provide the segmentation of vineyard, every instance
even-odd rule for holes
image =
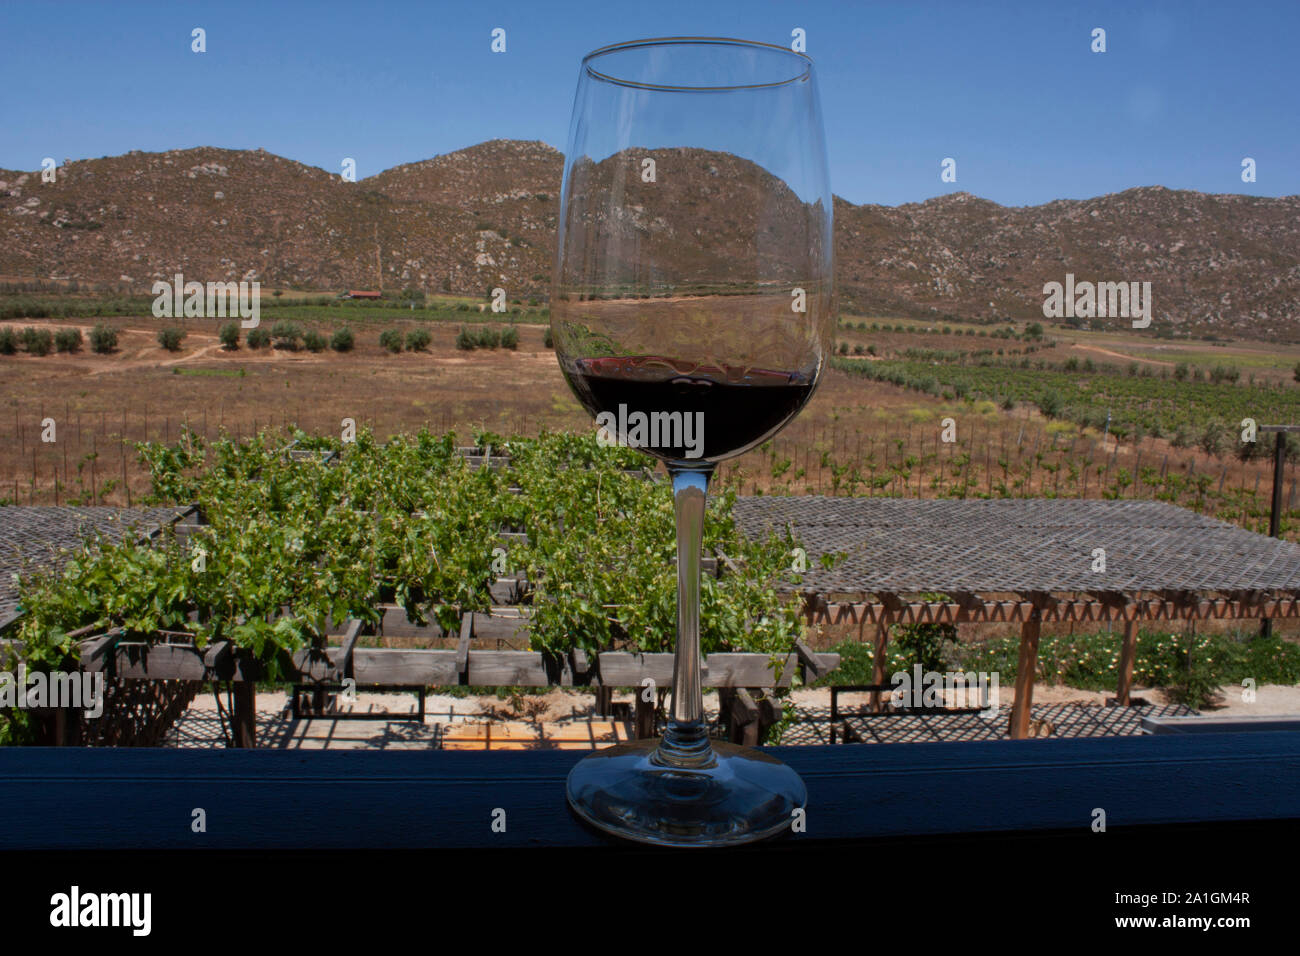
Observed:
[[[925,394],[921,405],[904,405],[892,383],[865,380],[858,372],[834,368],[807,410],[772,442],[720,467],[714,485],[744,494],[886,495],[916,497],[1032,497],[1149,498],[1165,501],[1267,533],[1272,479],[1271,436],[1260,432],[1255,443],[1242,443],[1229,418],[1208,421],[1202,429],[1214,442],[1160,437],[1126,425],[1118,404],[1112,405],[1112,426],[1084,425],[1046,416],[1027,400],[1005,409],[991,399]],[[134,448],[141,443],[171,445],[182,432],[216,448],[226,433],[238,443],[265,430],[339,435],[338,422],[346,415],[377,431],[462,430],[487,426],[515,435],[590,427],[590,419],[579,408],[546,409],[544,385],[519,394],[488,423],[476,412],[442,408],[435,417],[417,406],[405,412],[390,402],[384,415],[360,415],[356,399],[277,408],[239,416],[223,400],[224,379],[214,370],[207,376],[187,375],[191,387],[213,395],[211,405],[189,415],[147,404],[119,411],[84,407],[86,402],[33,403],[13,419],[0,444],[0,504],[136,504],[148,501],[153,486],[147,461],[143,468]],[[1176,388],[1198,389],[1240,415],[1248,404],[1260,423],[1298,421],[1293,391],[1181,382]],[[1288,452],[1283,481],[1283,537],[1294,537],[1300,529],[1295,447]],[[1132,398],[1138,414],[1155,414],[1162,407],[1154,396],[1173,383],[1139,378],[1147,389]],[[43,443],[39,423],[49,416],[58,418],[59,442]],[[273,380],[250,379],[254,394],[273,397]],[[1184,414],[1174,391],[1163,401],[1168,414]],[[1026,370],[1021,381],[1030,392],[1044,373]],[[1095,387],[1126,386],[1126,378],[1113,377]],[[942,366],[925,366],[926,375],[949,371]],[[892,362],[856,363],[852,366],[890,366]],[[1077,376],[1058,375],[1068,387]],[[974,368],[975,375],[1002,371]]]
[[[1240,451],[1247,457],[1260,453],[1260,444],[1237,441],[1243,419],[1251,418],[1260,424],[1300,422],[1300,392],[1293,388],[1238,385],[1228,381],[1200,381],[1103,371],[1093,374],[1027,365],[945,363],[908,360],[866,361],[837,358],[835,367],[859,376],[950,399],[985,399],[1009,409],[1021,403],[1032,405],[1049,418],[1100,429],[1109,424],[1109,433],[1118,439],[1150,437],[1170,439],[1177,447],[1200,445],[1211,455]]]
[[[509,459],[510,468],[471,467],[458,452],[454,435],[423,432],[379,444],[364,430],[348,443],[297,436],[294,456],[283,454],[286,436],[265,430],[248,441],[205,441],[188,431],[174,444],[142,443],[137,447],[152,476],[152,503],[198,503],[204,522],[183,546],[175,536],[156,544],[103,542],[56,572],[35,570],[20,581],[21,606],[27,610],[17,635],[31,664],[56,665],[75,651],[70,631],[122,627],[128,636],[187,631],[199,648],[219,639],[253,655],[273,678],[288,653],[322,642],[346,618],[377,624],[380,603],[395,602],[413,623],[431,622],[454,634],[463,613],[489,609],[493,582],[507,574],[523,579],[535,651],[671,651],[675,629],[675,545],[671,499],[665,484],[646,479],[640,452],[600,446],[592,436],[549,435],[525,440],[480,433],[475,440]],[[791,582],[788,540],[753,541],[739,535],[729,512],[735,493],[713,497],[703,534],[707,552],[723,552],[746,573],[706,577],[702,589],[703,651],[788,652],[801,633],[798,601],[777,589]]]
[[[348,620],[359,620],[370,643],[395,604],[408,621],[452,642],[470,614],[489,611],[502,578],[517,579],[531,649],[549,655],[671,651],[675,629],[675,554],[671,499],[663,481],[647,480],[648,459],[633,450],[602,447],[593,436],[540,429],[536,436],[473,430],[474,449],[457,448],[456,432],[414,428],[381,444],[364,424],[353,441],[330,437],[330,412],[279,407],[271,422],[227,434],[219,405],[195,418],[143,415],[143,441],[120,441],[128,426],[63,406],[60,445],[48,446],[14,413],[19,460],[61,472],[67,502],[97,503],[130,487],[125,456],[131,455],[136,504],[197,504],[203,520],[184,536],[166,534],[153,543],[103,541],[56,572],[29,569],[19,588],[24,615],[15,633],[32,668],[66,666],[84,634],[118,629],[128,641],[187,638],[196,647],[228,645],[261,667],[259,680],[288,679],[296,652],[324,647]],[[737,494],[987,498],[1065,497],[1163,500],[1266,534],[1272,482],[1264,453],[1212,455],[1208,448],[1158,438],[1138,417],[1180,413],[1179,395],[1195,392],[1230,420],[1255,396],[1272,400],[1258,419],[1294,420],[1290,389],[1099,373],[1004,367],[921,364],[921,376],[973,371],[979,384],[963,391],[959,379],[924,390],[928,405],[902,406],[910,381],[869,381],[858,370],[909,366],[889,359],[870,363],[837,359],[820,402],[773,441],[719,468],[705,528],[705,553],[726,555],[726,573],[705,575],[702,586],[702,651],[784,655],[805,635],[788,537],[757,541],[739,534],[731,511]],[[1109,430],[1047,415],[1035,397],[1044,386],[1114,396]],[[1294,538],[1300,529],[1294,461],[1287,461],[1281,533]],[[122,444],[96,477],[96,441],[101,451]],[[30,729],[0,726],[0,737],[20,741]],[[865,388],[893,402],[863,406]],[[1209,688],[1220,674],[1196,675]]]
[[[1173,451],[1151,439],[1123,444],[1079,433],[1006,426],[989,416],[955,411],[949,442],[939,421],[897,422],[862,430],[843,420],[790,437],[780,436],[736,464],[723,467],[719,483],[745,494],[811,494],[943,498],[1057,498],[1148,499],[1168,502],[1261,533],[1268,533],[1271,504],[1271,476],[1266,461],[1255,464],[1214,460]],[[1300,494],[1293,462],[1286,464],[1278,535],[1295,540],[1300,534]],[[1272,442],[1272,436],[1261,435],[1259,443]]]

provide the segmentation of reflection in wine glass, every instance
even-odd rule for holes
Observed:
[[[806,56],[781,47],[723,38],[678,38],[635,41],[596,50],[582,62],[566,157],[551,311],[556,355],[575,394],[608,433],[663,460],[672,479],[678,539],[678,629],[670,717],[664,737],[599,750],[577,764],[568,778],[568,800],[579,816],[608,833],[645,842],[679,845],[722,845],[760,839],[783,831],[806,800],[806,789],[796,773],[762,751],[710,740],[702,706],[699,652],[700,551],[708,480],[717,462],[752,449],[788,423],[811,397],[827,361],[833,330],[831,201],[814,67]]]

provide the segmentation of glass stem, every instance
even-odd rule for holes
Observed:
[[[708,480],[712,470],[670,470],[674,502],[677,544],[677,636],[671,704],[668,727],[654,757],[658,764],[685,768],[710,766],[714,760],[703,712],[701,680],[699,620],[700,600],[700,562]]]

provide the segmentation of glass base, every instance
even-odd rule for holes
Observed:
[[[654,761],[659,739],[645,739],[599,750],[582,759],[570,772],[566,786],[567,799],[575,812],[589,824],[613,836],[649,844],[677,846],[732,846],[777,836],[791,827],[794,811],[806,805],[807,789],[796,772],[780,761],[755,749],[718,741],[711,742],[713,757],[710,766],[678,768]]]

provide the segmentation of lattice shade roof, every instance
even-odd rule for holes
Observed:
[[[71,555],[59,553],[65,548],[70,552],[78,550],[98,531],[114,539],[134,528],[139,534],[149,534],[161,525],[170,523],[189,509],[181,507],[134,509],[98,506],[92,507],[48,506],[0,506],[0,628],[14,618],[18,595],[12,580],[13,573],[23,571],[24,561],[39,564],[60,566]]]
[[[1041,592],[1185,590],[1203,592],[1300,589],[1300,546],[1261,535],[1161,502],[1060,499],[935,499],[799,497],[738,497],[735,512],[739,528],[749,536],[789,526],[808,554],[809,566],[800,587],[825,594],[865,594],[887,592]],[[821,554],[845,551],[849,557],[829,571],[819,566]],[[1093,572],[1094,548],[1105,550],[1105,573]]]

